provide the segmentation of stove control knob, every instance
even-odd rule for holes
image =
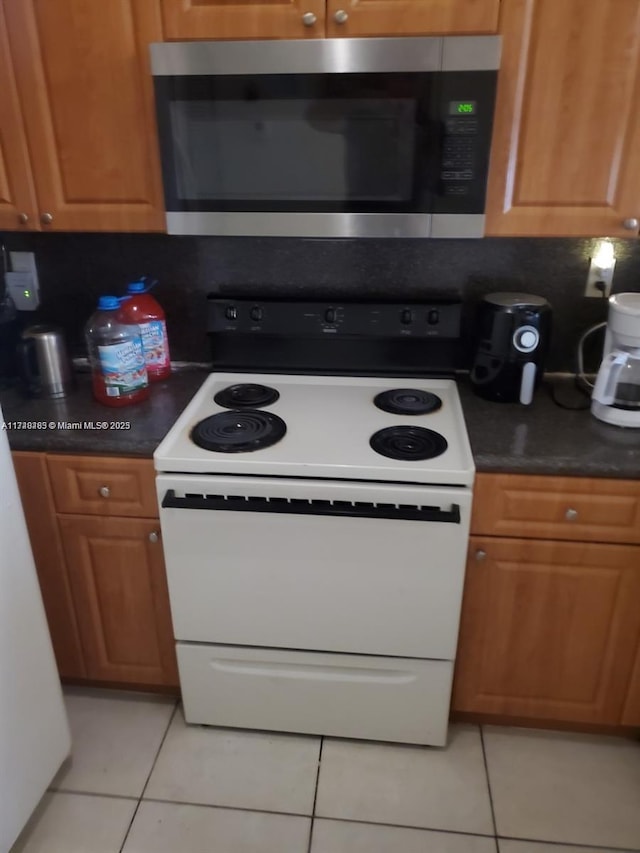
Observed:
[[[252,321],[258,322],[263,319],[263,309],[257,306],[255,306],[250,309],[250,317]]]
[[[232,320],[236,320],[238,315],[236,306],[228,306],[225,311],[225,315],[227,319]]]
[[[325,318],[326,322],[332,324],[336,322],[336,310],[332,308],[328,308],[325,313]]]
[[[433,309],[428,312],[427,321],[429,325],[437,325],[439,322],[439,310]]]
[[[407,325],[411,324],[413,319],[412,313],[410,309],[405,309],[401,311],[400,319],[402,324]]]

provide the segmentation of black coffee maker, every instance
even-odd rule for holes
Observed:
[[[472,385],[478,395],[493,401],[506,402],[519,402],[528,406],[532,401],[534,391],[541,381],[551,330],[551,305],[543,298],[533,294],[500,292],[486,295],[480,304],[478,318],[478,339],[474,362],[470,377]]]

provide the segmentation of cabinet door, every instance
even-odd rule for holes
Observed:
[[[2,119],[0,123],[0,231],[20,228],[26,230],[37,229],[37,209],[26,140],[10,52],[3,5],[0,1],[0,115]]]
[[[640,548],[632,546],[472,537],[465,586],[453,699],[453,710],[569,722],[617,724],[620,720],[640,630]]]
[[[121,518],[95,518],[80,516],[58,516],[87,665],[87,677],[98,680],[145,685],[178,685],[178,679],[172,626],[158,521]]]
[[[12,455],[34,558],[53,646],[60,675],[67,678],[85,678],[86,674],[79,633],[63,551],[58,530],[44,453],[17,452]]]
[[[487,234],[501,236],[524,235],[541,236],[602,235],[626,237],[639,233],[632,220],[640,218],[640,0],[503,0],[500,27],[503,37],[503,53],[498,92],[487,203]]]
[[[162,40],[160,11],[156,0],[113,0],[89,3],[85,0],[4,0],[8,29],[34,173],[41,221],[45,229],[95,231],[144,231],[164,229],[162,193],[153,108],[152,82],[149,69],[148,42]]]
[[[162,6],[165,35],[167,39],[225,39],[314,38],[323,37],[325,33],[325,0],[162,0]]]
[[[500,0],[327,0],[327,34],[331,36],[407,36],[453,34],[484,34],[497,32]]]
[[[640,726],[640,646],[636,656],[635,662],[623,711],[621,722],[623,725],[636,726]]]

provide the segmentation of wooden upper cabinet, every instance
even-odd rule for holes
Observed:
[[[499,83],[487,204],[487,234],[501,236],[529,235],[538,236],[634,236],[638,229],[625,227],[625,221],[640,218],[640,0],[502,0],[500,27],[503,38],[503,53]]]
[[[325,36],[325,0],[161,0],[165,35],[166,40],[197,39],[221,39],[316,38]]]
[[[3,6],[0,2],[0,202],[0,230],[21,228],[29,230],[37,226],[37,208],[28,155],[28,150],[16,85],[14,70],[12,65]]]
[[[156,0],[110,0],[101,3],[84,0],[3,0],[18,90],[24,118],[36,188],[40,221],[44,229],[138,231],[165,230],[160,172],[153,109],[153,95],[147,44],[162,40],[161,14]],[[0,103],[8,96],[0,86]],[[1,69],[5,52],[0,47]]]
[[[453,710],[536,719],[614,725],[620,722],[640,631],[640,548],[632,546],[472,537],[465,585],[453,699]]]
[[[327,36],[408,36],[454,34],[489,34],[497,32],[500,0],[327,0]]]

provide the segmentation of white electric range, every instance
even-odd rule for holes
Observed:
[[[154,454],[162,531],[185,714],[187,722],[440,745],[445,744],[469,527],[474,467],[455,380],[420,376],[354,376],[280,372],[252,373],[220,370],[211,373]],[[274,354],[273,326],[242,329],[241,322],[217,333],[256,354],[262,347]],[[389,336],[378,316],[372,332],[348,334],[347,320],[341,330],[345,340],[386,342],[381,351],[389,355]],[[337,326],[326,321],[325,307],[314,314],[323,329]],[[318,336],[319,357],[336,346]],[[401,352],[419,350],[421,337],[418,333]],[[372,306],[348,308],[370,317]],[[279,307],[267,306],[272,325]],[[251,309],[235,302],[236,313]]]

